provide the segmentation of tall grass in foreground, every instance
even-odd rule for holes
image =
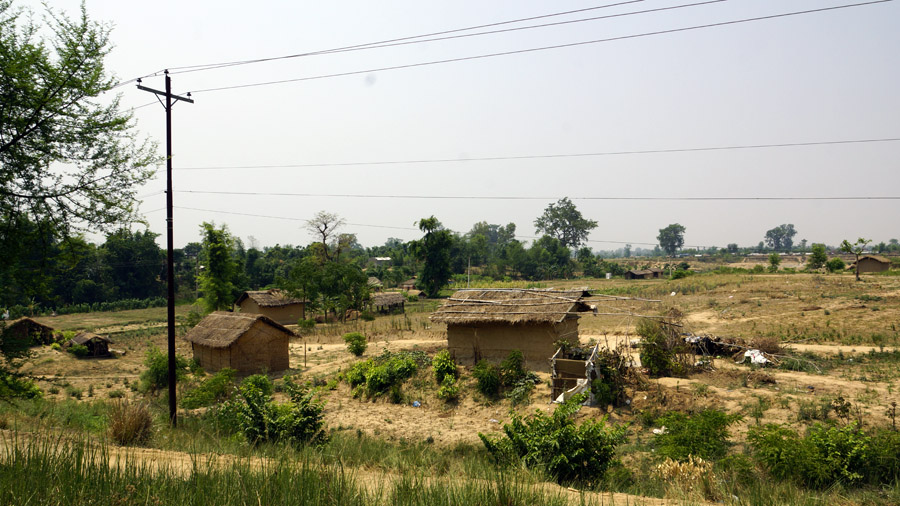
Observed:
[[[112,456],[110,448],[83,442],[66,441],[46,434],[20,439],[15,434],[0,443],[0,504],[61,506],[145,504],[174,506],[204,504],[220,506],[257,504],[386,505],[451,504],[556,505],[567,504],[564,492],[551,493],[498,475],[492,480],[441,480],[375,475],[365,483],[343,467],[317,464],[310,459],[269,461],[231,460],[193,461],[190,466],[179,467],[177,459],[170,465],[165,462],[142,460],[121,449]]]

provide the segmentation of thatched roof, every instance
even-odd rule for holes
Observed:
[[[433,322],[460,324],[471,324],[497,322],[516,324],[539,323],[558,323],[577,312],[591,311],[596,309],[580,300],[590,294],[584,290],[495,289],[465,289],[455,292],[447,302],[433,313],[430,318]]]
[[[385,292],[381,293],[373,294],[372,301],[373,305],[378,306],[388,306],[402,304],[407,300],[402,293],[396,292]]]
[[[263,315],[247,313],[215,312],[208,315],[185,335],[184,339],[192,343],[213,348],[228,348],[249,330],[258,320],[292,336],[295,335],[292,331]]]
[[[51,327],[43,324],[31,318],[27,317],[23,317],[7,322],[7,328],[11,328],[16,327],[20,325],[26,325],[40,328],[44,331],[51,332],[55,330]]]
[[[84,345],[88,342],[94,340],[102,341],[108,343],[112,342],[107,338],[94,333],[82,331],[69,341],[75,344]]]
[[[860,256],[859,260],[861,261],[867,259],[871,259],[884,264],[890,264],[891,260],[885,257],[876,255],[863,255],[865,256]]]
[[[301,300],[289,297],[280,290],[276,289],[271,289],[260,291],[247,291],[242,293],[235,303],[238,306],[245,300],[249,298],[261,307],[281,307],[296,304],[301,304],[305,302]]]
[[[662,272],[661,270],[645,269],[643,270],[630,270],[626,271],[626,274],[631,273],[632,275],[639,276],[651,275],[655,272]]]
[[[377,277],[371,276],[369,276],[367,281],[367,285],[371,287],[378,287],[383,286],[383,283]]]
[[[410,285],[411,286],[415,286],[417,280],[416,278],[412,278],[408,280],[407,280],[400,284],[402,286]]]

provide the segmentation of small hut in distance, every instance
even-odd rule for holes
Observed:
[[[88,351],[86,357],[110,357],[109,345],[111,342],[108,338],[89,332],[84,331],[79,333],[66,344],[70,345],[78,345],[85,346]]]
[[[27,317],[23,317],[7,323],[0,340],[0,344],[3,344],[4,348],[11,347],[21,347],[25,348],[35,346],[50,344],[54,341],[54,329],[46,325],[42,324],[31,318]]]
[[[258,291],[247,291],[241,294],[234,305],[234,310],[243,313],[260,314],[282,325],[296,324],[301,318],[305,318],[305,301],[289,297],[280,290],[276,289]]]
[[[295,334],[284,326],[263,315],[244,313],[214,312],[207,316],[183,337],[191,343],[194,357],[206,371],[215,371],[225,368],[231,368],[243,374],[249,374],[267,371],[271,372],[289,369],[289,341]]]
[[[858,262],[859,266],[859,273],[864,273],[881,272],[889,270],[891,266],[891,261],[887,258],[875,255],[865,255],[860,257]],[[857,262],[852,262],[848,268],[848,270],[855,270]]]
[[[383,314],[388,314],[398,312],[404,312],[406,299],[402,293],[396,292],[382,292],[373,294],[371,301],[372,306],[374,311]]]
[[[585,290],[481,289],[458,290],[448,301],[431,315],[432,322],[447,324],[448,348],[456,359],[462,361],[477,361],[483,358],[498,360],[505,358],[511,350],[521,350],[527,362],[544,366],[558,348],[553,344],[563,339],[574,345],[578,343],[578,313],[596,310],[580,299],[590,294]]]

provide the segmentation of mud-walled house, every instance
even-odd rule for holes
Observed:
[[[283,325],[296,324],[301,318],[305,318],[305,304],[302,300],[289,297],[281,291],[276,289],[257,291],[247,291],[241,294],[234,305],[234,310],[237,312],[263,315],[276,322]]]
[[[206,371],[215,371],[225,368],[234,369],[243,374],[281,371],[289,368],[289,340],[295,334],[284,326],[263,315],[244,313],[214,312],[207,316],[183,337],[191,343],[194,357]]]

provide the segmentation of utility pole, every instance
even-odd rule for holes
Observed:
[[[165,92],[141,86],[141,79],[137,80],[139,90],[150,92],[156,95],[165,108],[166,116],[166,128],[167,198],[167,303],[168,353],[168,385],[170,422],[173,428],[177,426],[176,411],[176,388],[175,345],[175,318],[174,309],[175,305],[174,286],[173,245],[173,205],[172,172],[172,143],[171,112],[174,101],[194,102],[190,97],[190,92],[185,98],[171,93],[171,80],[168,70],[165,70]],[[158,97],[165,96],[165,103]]]

